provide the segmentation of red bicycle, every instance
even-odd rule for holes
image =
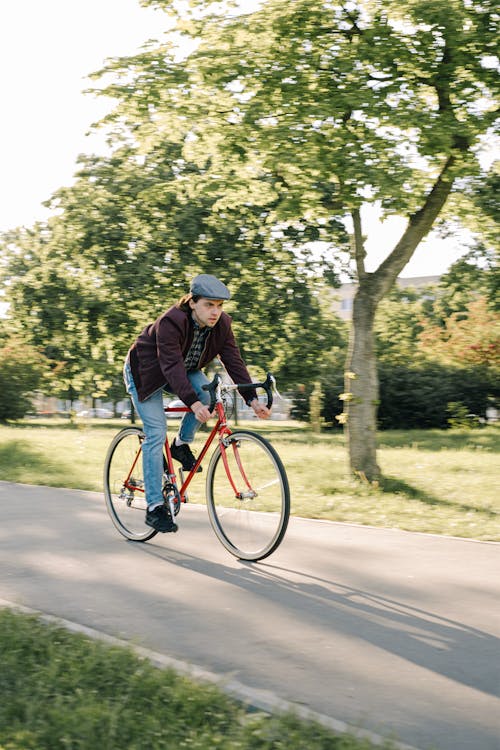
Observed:
[[[232,429],[228,426],[225,405],[228,394],[236,389],[261,388],[266,392],[268,409],[272,406],[274,379],[269,373],[264,382],[240,385],[222,383],[218,374],[205,388],[210,394],[210,410],[215,412],[217,420],[206,440],[194,466],[185,477],[181,467],[176,475],[167,438],[164,449],[163,497],[173,520],[177,517],[182,505],[188,501],[187,490],[197,470],[215,441],[215,448],[211,456],[206,477],[206,500],[210,522],[218,539],[229,552],[240,559],[252,561],[261,560],[275,551],[283,539],[288,523],[290,511],[290,493],[285,469],[275,449],[261,434],[245,429]],[[128,540],[144,542],[155,536],[158,532],[144,524],[146,502],[141,454],[144,433],[139,427],[131,426],[123,429],[114,437],[107,454],[104,471],[104,484],[107,509],[116,528]],[[165,407],[165,414],[190,411],[188,407]]]

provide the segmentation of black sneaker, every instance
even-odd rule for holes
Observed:
[[[171,444],[171,454],[173,458],[181,463],[184,470],[189,471],[193,468],[196,462],[196,459],[191,450],[188,444],[182,444],[179,446],[175,444],[175,438]],[[198,466],[197,473],[202,471],[202,467]]]
[[[157,505],[152,511],[146,510],[145,524],[155,529],[156,531],[164,533],[169,532],[176,532],[178,528],[177,524],[173,522],[165,505]]]

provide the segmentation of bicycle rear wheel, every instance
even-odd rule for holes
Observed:
[[[226,549],[240,559],[255,561],[262,559],[274,552],[284,537],[290,515],[290,493],[285,469],[277,453],[268,441],[260,435],[246,430],[237,430],[224,439],[224,444],[219,443],[211,459],[207,473],[206,490],[209,518],[216,535]]]
[[[156,535],[157,531],[145,525],[146,497],[145,499],[142,453],[141,447],[144,436],[142,430],[136,427],[129,427],[120,431],[114,438],[110,446],[106,457],[104,471],[104,488],[107,509],[113,523],[117,529],[125,538],[135,541],[147,541]]]

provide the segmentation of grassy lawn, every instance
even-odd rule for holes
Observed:
[[[316,435],[299,423],[248,421],[239,426],[260,431],[270,439],[285,463],[292,491],[292,511],[295,515],[488,540],[500,541],[500,509],[498,459],[500,426],[472,430],[391,431],[379,433],[379,462],[385,477],[378,487],[360,484],[348,477],[347,456],[342,434],[338,432]],[[11,481],[101,491],[103,462],[111,437],[127,423],[101,420],[78,423],[26,421],[12,426],[0,426],[0,479]],[[204,478],[203,474],[195,479],[190,496],[192,501],[204,502]],[[204,436],[200,432],[195,450]]]
[[[347,735],[334,735],[321,726],[300,720],[291,715],[273,716],[248,711],[214,687],[195,683],[169,670],[157,669],[128,650],[95,642],[27,616],[0,609],[0,749],[7,750],[168,750],[308,750],[369,750],[376,747],[366,740]]]

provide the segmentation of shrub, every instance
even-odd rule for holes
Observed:
[[[45,361],[43,356],[35,349],[21,341],[11,341],[0,347],[0,422],[22,418],[31,408],[31,394],[38,386],[43,376],[45,368]]]
[[[460,402],[451,402],[447,404],[448,423],[451,428],[470,429],[482,426],[481,418],[474,414],[470,413],[465,405]]]
[[[428,364],[418,367],[391,366],[384,363],[379,369],[380,391],[380,404],[378,414],[378,422],[381,429],[446,428],[450,426],[449,404],[460,402],[465,413],[484,417],[490,396],[498,396],[498,387],[489,382],[480,368],[461,369],[435,364]]]

